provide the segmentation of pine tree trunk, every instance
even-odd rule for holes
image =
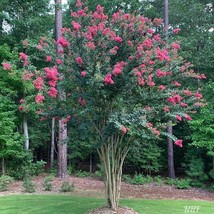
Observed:
[[[168,177],[174,179],[175,179],[174,161],[173,143],[172,139],[168,137],[167,141],[168,147]],[[168,125],[167,130],[167,131],[171,136],[172,134],[172,126],[170,125]]]
[[[51,169],[53,167],[54,157],[55,142],[55,119],[53,116],[51,123],[51,148],[50,161],[50,165]]]
[[[23,127],[25,139],[25,150],[29,150],[29,140],[28,125],[27,117],[24,113],[23,122]]]
[[[67,145],[66,141],[67,137],[67,128],[66,123],[63,122],[63,118],[62,117],[59,121],[59,131],[58,150],[58,177],[63,178],[67,177]],[[62,21],[62,5],[61,0],[55,0],[55,34],[56,42],[61,35]],[[61,90],[59,90],[58,97],[60,101],[64,99],[64,92]],[[58,55],[58,50],[62,48],[58,43],[57,45],[57,53]]]

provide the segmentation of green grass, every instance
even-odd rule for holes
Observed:
[[[4,196],[0,197],[0,214],[86,214],[90,210],[97,207],[104,205],[104,200],[100,199],[81,197],[70,196],[64,195],[17,195],[15,196]],[[121,199],[121,205],[130,207],[137,211],[141,214],[183,214],[188,213],[186,209],[185,213],[185,208],[192,206],[200,206],[198,214],[210,214],[214,213],[214,203],[212,202],[199,201],[181,200],[154,200],[132,199]],[[189,211],[189,213],[195,213]]]

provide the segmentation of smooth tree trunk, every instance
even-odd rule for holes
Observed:
[[[117,211],[118,205],[119,207],[119,202],[121,190],[122,168],[124,161],[128,151],[128,146],[125,146],[121,147],[122,140],[123,136],[115,136],[111,138],[104,144],[98,149],[98,152],[102,167],[104,175],[105,193],[106,202],[107,206],[111,208],[112,210]]]
[[[51,148],[50,161],[50,165],[51,169],[53,167],[54,157],[55,143],[55,119],[56,118],[52,117],[51,126]]]
[[[59,127],[58,146],[58,177],[63,178],[67,177],[67,145],[66,141],[67,137],[67,125],[64,121],[63,118],[60,118],[59,121]],[[56,42],[60,36],[61,38],[62,20],[62,4],[61,0],[55,0],[55,34]],[[64,92],[60,89],[58,89],[58,97],[59,101],[63,101],[61,100],[65,99]],[[56,50],[58,55],[58,51],[62,48],[58,43],[57,45],[57,49]]]
[[[23,127],[25,139],[25,150],[29,150],[29,139],[28,124],[27,117],[28,116],[24,115],[23,120]]]

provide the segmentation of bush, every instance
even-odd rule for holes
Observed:
[[[153,178],[150,176],[144,176],[141,174],[135,174],[133,178],[132,178],[130,182],[131,184],[140,185],[147,183],[149,183],[153,181]]]
[[[175,185],[175,179],[170,178],[168,177],[165,181],[164,183],[170,185],[171,186]]]
[[[199,187],[203,187],[205,186],[205,182],[208,178],[208,176],[206,174],[204,169],[205,169],[204,163],[202,159],[203,158],[192,158],[189,163],[187,167],[187,168],[186,172],[191,181],[191,183],[190,181],[191,186]]]
[[[0,178],[0,192],[5,191],[9,190],[8,189],[8,184],[10,184],[13,180],[13,178],[7,175],[2,175]]]
[[[162,178],[160,177],[162,176],[155,176],[153,180],[155,180],[153,181],[159,185],[162,185],[164,182]]]
[[[181,189],[186,189],[190,188],[190,180],[188,179],[177,179],[174,181],[174,186],[175,184],[176,188]]]
[[[61,192],[73,192],[75,189],[74,183],[70,184],[68,181],[64,181],[61,186],[60,191]]]
[[[132,183],[132,179],[130,175],[128,175],[124,174],[123,176],[122,174],[122,180],[126,182],[127,183]]]
[[[78,171],[75,173],[76,177],[88,177],[92,174],[90,173],[85,171],[79,170],[81,171]]]
[[[52,189],[52,183],[51,182],[53,181],[53,177],[52,176],[48,176],[44,178],[43,187],[45,191],[51,191]]]
[[[35,192],[36,188],[35,183],[29,178],[25,178],[23,181],[22,185],[26,192],[31,193]]]

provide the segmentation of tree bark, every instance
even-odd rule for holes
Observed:
[[[55,142],[55,119],[53,116],[51,123],[51,148],[50,161],[50,165],[51,169],[53,167],[54,157]]]
[[[59,129],[58,148],[58,177],[63,178],[67,177],[67,145],[66,141],[67,137],[67,127],[66,123],[63,122],[63,118],[60,118],[59,121]],[[61,0],[55,0],[55,34],[56,42],[60,36],[61,38],[62,19],[62,5]],[[62,90],[58,89],[59,93],[58,94],[59,101],[65,99],[64,93]],[[62,48],[58,43],[57,46],[57,55],[59,50]]]
[[[167,141],[168,149],[168,177],[174,179],[175,179],[174,161],[173,143],[172,139],[168,137]],[[167,130],[168,134],[172,135],[173,134],[172,131],[172,126],[170,125],[168,125]]]
[[[23,122],[23,127],[25,139],[25,150],[29,150],[29,140],[28,125],[27,117],[24,113]]]
[[[117,209],[119,205],[120,194],[121,190],[122,168],[124,161],[128,151],[128,147],[120,148],[122,147],[118,144],[121,144],[122,140],[123,137],[116,136],[109,139],[107,143],[101,146],[98,150],[98,152],[101,163],[103,170],[104,175],[105,193],[106,202],[107,206],[111,208],[112,210],[117,211]]]

